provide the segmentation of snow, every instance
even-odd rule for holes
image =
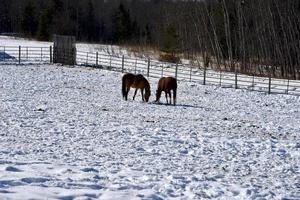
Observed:
[[[9,36],[0,36],[0,46],[9,46],[7,47],[14,46],[20,46],[37,47],[48,47],[54,43],[51,42],[40,42],[42,41],[37,42],[36,40],[30,40],[22,38],[16,37],[16,38]]]
[[[262,93],[211,86],[204,86],[195,82],[178,82],[178,106],[164,105],[165,99],[161,97],[161,104],[153,103],[158,78],[149,78],[152,94],[149,103],[143,103],[139,92],[136,100],[123,101],[121,93],[121,73],[83,67],[70,67],[51,65],[0,65],[0,199],[179,199],[300,199],[300,135],[300,97],[285,95],[268,95]],[[134,95],[131,89],[129,96]]]

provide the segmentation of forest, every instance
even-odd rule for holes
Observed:
[[[0,34],[9,34],[46,41],[51,40],[53,34],[74,35],[78,41],[138,47],[159,50],[161,60],[178,62],[180,57],[198,61],[198,67],[208,67],[220,70],[263,76],[270,76],[279,78],[300,79],[300,1],[296,0],[187,0],[46,0],[0,0]],[[200,63],[204,62],[204,66]]]

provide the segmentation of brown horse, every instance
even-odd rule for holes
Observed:
[[[161,96],[162,91],[166,92],[165,93],[167,104],[170,103],[171,105],[171,90],[173,90],[173,105],[177,104],[176,103],[176,96],[177,86],[177,82],[176,78],[170,77],[163,77],[159,79],[158,85],[156,93],[156,102],[159,102],[159,100]],[[168,96],[169,94],[170,102],[168,102],[168,101]]]
[[[122,80],[122,91],[123,97],[126,101],[127,100],[128,95],[130,88],[130,87],[135,88],[133,99],[134,100],[138,89],[142,90],[141,91],[142,96],[142,100],[148,102],[151,94],[150,89],[150,85],[146,78],[142,75],[141,74],[135,75],[131,73],[127,73],[123,75]],[[144,95],[144,91],[145,89],[145,93]]]

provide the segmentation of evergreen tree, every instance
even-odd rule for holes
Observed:
[[[170,23],[166,28],[166,29],[163,34],[162,43],[162,51],[163,51],[169,54],[174,55],[178,52],[179,52],[179,36],[177,33],[177,31],[175,23]]]
[[[152,38],[152,33],[151,28],[149,23],[147,23],[145,27],[141,33],[142,39],[141,44],[144,45],[151,45],[153,41]]]
[[[162,61],[177,63],[180,61],[179,57],[176,56],[176,53],[178,53],[180,49],[179,46],[179,37],[175,23],[172,23],[168,25],[163,33],[162,38],[162,42],[161,51],[164,53],[161,53],[160,58],[161,62]]]
[[[69,20],[68,11],[64,6],[63,0],[51,0],[48,6],[48,17],[50,17],[49,23],[50,21],[50,26],[49,28],[51,33],[56,34],[65,34],[68,32],[66,31],[69,27],[68,20]]]
[[[12,32],[13,30],[12,31],[11,21],[11,17],[10,13],[11,7],[10,0],[4,0],[0,1],[0,33],[3,32]]]
[[[37,39],[43,41],[49,41],[50,39],[50,29],[51,17],[51,13],[50,9],[45,9],[41,15],[40,14],[39,22],[38,26]]]
[[[133,22],[131,26],[132,27],[131,30],[131,35],[132,33],[131,37],[134,43],[139,43],[141,35],[140,32],[140,28],[136,20],[134,21]]]
[[[96,32],[97,32],[95,27],[96,27],[95,25],[96,23],[94,15],[94,11],[93,4],[91,0],[89,0],[88,3],[88,8],[87,13],[88,11],[87,22],[87,29],[88,41],[91,41],[96,39]]]
[[[132,33],[131,29],[132,27],[130,15],[128,11],[127,11],[122,3],[120,3],[120,4],[117,11],[113,17],[113,23],[114,27],[113,36],[113,40],[116,42],[122,42],[120,43],[127,41],[131,39]]]
[[[63,1],[61,0],[52,0],[52,6],[54,10],[54,12],[59,12],[63,10]]]
[[[29,37],[34,36],[35,32],[36,34],[37,24],[37,20],[35,14],[35,6],[32,0],[30,0],[26,6],[23,13],[21,24],[22,29],[24,34],[31,36]]]

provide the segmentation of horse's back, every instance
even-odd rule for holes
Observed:
[[[149,84],[149,83],[145,77],[141,74],[137,74],[136,76],[135,74],[134,86],[135,87],[142,88],[151,86]]]
[[[159,79],[158,87],[159,87],[163,90],[177,89],[177,82],[176,78],[172,77],[163,77]]]
[[[139,74],[135,75],[135,80],[138,82],[145,81],[146,80],[144,76],[142,74]]]

